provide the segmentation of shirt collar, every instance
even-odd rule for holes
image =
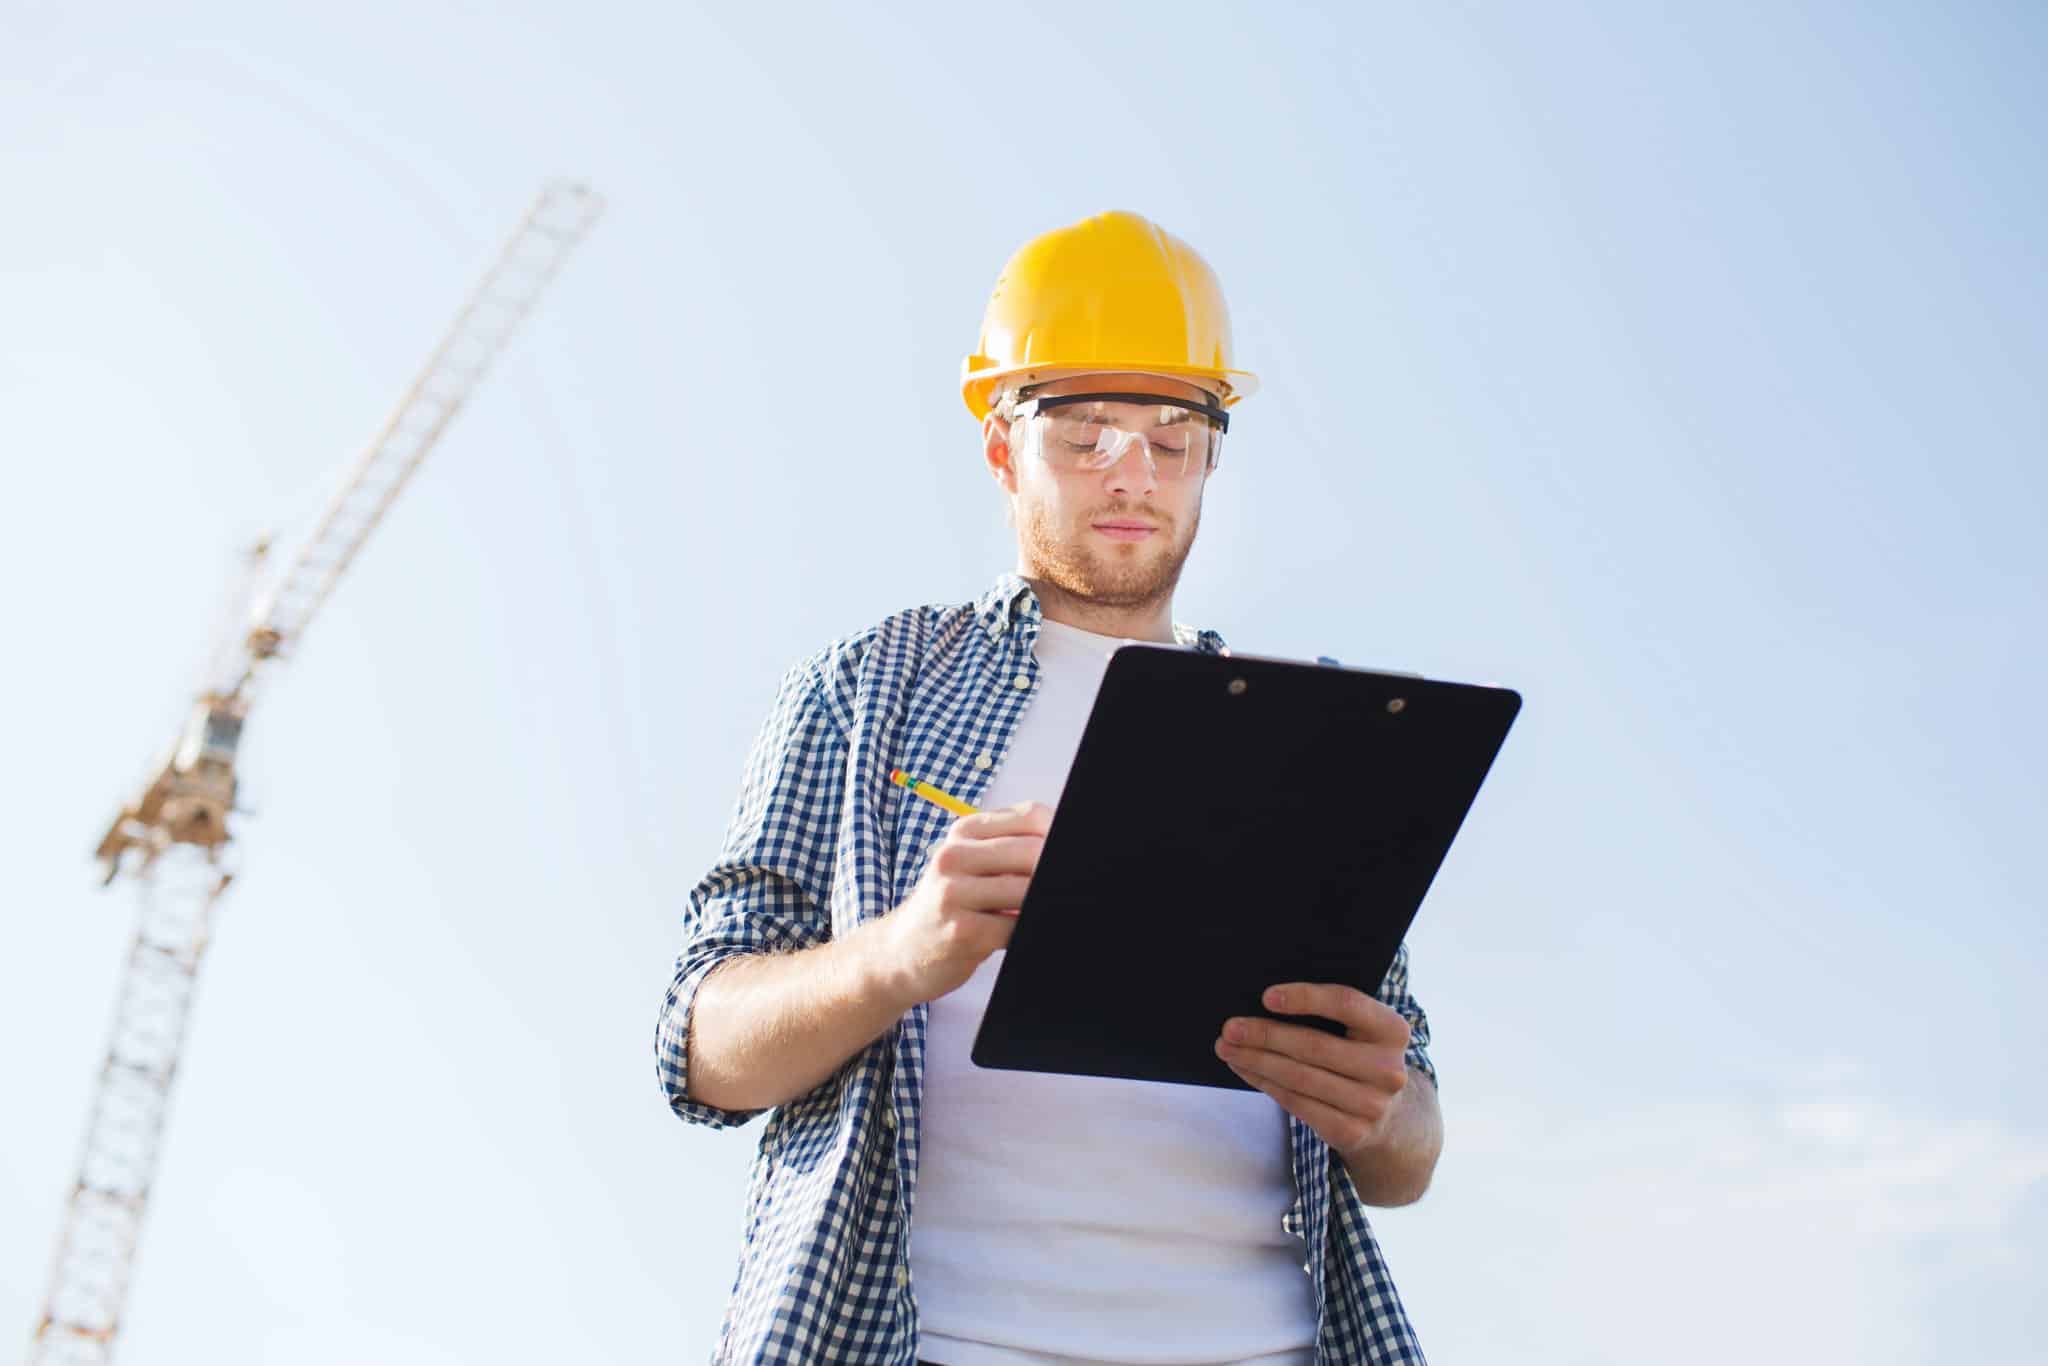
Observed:
[[[1004,572],[976,602],[975,611],[977,622],[992,641],[1000,641],[1008,633],[1019,632],[1028,640],[1034,640],[1043,618],[1041,605],[1035,592],[1027,581],[1013,572]],[[1225,649],[1223,638],[1217,632],[1175,623],[1173,628],[1177,643],[1210,654],[1220,653]]]

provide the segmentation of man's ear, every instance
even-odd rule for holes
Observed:
[[[1007,492],[1014,494],[1017,490],[1017,479],[1009,443],[1010,424],[992,412],[983,420],[984,459],[992,474]]]

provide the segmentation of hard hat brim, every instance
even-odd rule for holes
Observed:
[[[983,354],[965,357],[962,368],[962,392],[965,403],[977,421],[985,419],[992,410],[991,398],[996,387],[1005,379],[1032,373],[1104,374],[1121,373],[1150,374],[1217,384],[1223,389],[1221,400],[1226,408],[1257,391],[1259,381],[1253,372],[1137,361],[1126,363],[1092,360],[1083,365],[1042,363],[1002,365]]]

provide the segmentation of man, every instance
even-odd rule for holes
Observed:
[[[962,386],[1017,534],[1018,564],[975,603],[908,610],[824,650],[789,673],[753,750],[722,858],[690,894],[685,945],[657,1027],[658,1070],[677,1115],[719,1127],[771,1111],[751,1175],[744,1254],[722,1328],[719,1361],[1005,1364],[1059,1362],[1409,1363],[1423,1360],[1363,1210],[1420,1198],[1442,1145],[1425,1015],[1408,992],[1405,946],[1375,998],[1342,984],[1275,983],[1269,1010],[1341,1021],[1345,1035],[1267,1018],[1218,1021],[1217,1052],[1255,1091],[981,1070],[967,1054],[1110,651],[1133,639],[1221,652],[1217,635],[1174,625],[1171,603],[1234,406],[1256,382],[1232,367],[1228,317],[1213,273],[1187,245],[1133,214],[1109,213],[1042,236],[1018,251],[1000,276]],[[887,782],[896,766],[986,809],[953,823]],[[1133,774],[1132,801],[1161,800]]]

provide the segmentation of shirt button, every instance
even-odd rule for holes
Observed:
[[[1032,685],[1032,680],[1028,674],[1018,674],[1013,681],[1014,687],[1020,690],[1028,690]]]
[[[993,764],[993,759],[989,754],[983,753],[976,756],[973,761],[973,766],[978,770],[989,770]]]
[[[906,1266],[899,1264],[896,1277],[899,1287],[907,1287],[909,1283],[909,1274]]]
[[[898,1123],[893,1104],[884,1109],[882,1117],[885,1128],[895,1129]]]

